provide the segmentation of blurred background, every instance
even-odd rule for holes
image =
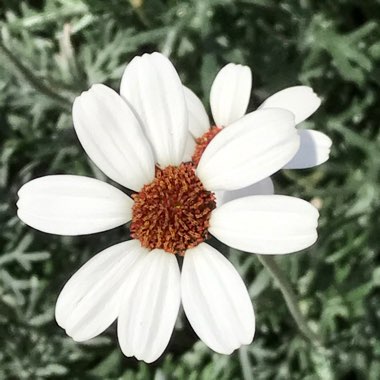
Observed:
[[[380,236],[379,232],[380,200],[380,2],[376,0],[295,1],[257,0],[33,0],[1,0],[0,13],[0,379],[224,379],[265,380],[269,379],[378,380],[380,376]],[[93,83],[105,83],[118,91],[121,75],[127,62],[135,55],[158,50],[171,57],[184,83],[196,92],[208,106],[208,93],[216,72],[228,62],[243,63],[252,67],[254,80],[250,111],[276,90],[298,84],[310,84],[323,99],[322,106],[304,126],[320,130],[329,135],[334,143],[330,161],[316,169],[281,172],[274,177],[277,193],[295,195],[312,201],[320,207],[321,216],[318,242],[309,250],[275,259],[289,280],[298,298],[298,304],[310,327],[323,341],[324,349],[317,348],[304,338],[291,316],[277,284],[254,255],[224,250],[247,284],[257,315],[257,330],[254,342],[229,356],[215,354],[198,340],[182,314],[179,319],[170,343],[161,359],[150,365],[123,356],[118,346],[114,326],[97,338],[82,344],[73,342],[54,321],[54,305],[60,290],[72,274],[95,253],[128,237],[126,227],[121,227],[107,233],[72,238],[43,234],[24,225],[16,216],[17,191],[22,184],[38,176],[63,173],[103,177],[84,154],[72,127],[71,106],[73,99]]]

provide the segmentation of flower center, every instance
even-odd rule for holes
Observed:
[[[198,166],[200,160],[203,153],[211,141],[222,129],[222,128],[215,126],[213,126],[206,132],[200,137],[196,139],[196,145],[194,153],[192,157],[192,162],[194,163],[195,167]]]
[[[177,167],[169,166],[164,169],[157,168],[155,178],[151,183],[144,186],[139,193],[132,195],[134,202],[132,213],[132,220],[130,228],[132,237],[139,240],[143,246],[150,249],[159,248],[171,253],[183,255],[187,249],[197,246],[209,236],[207,232],[211,212],[216,206],[214,194],[206,190],[195,173],[195,166],[191,163],[184,163]]]

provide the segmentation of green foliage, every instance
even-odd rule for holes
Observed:
[[[362,379],[377,380],[380,372],[380,244],[378,218],[380,214],[380,106],[380,4],[374,0],[301,1],[249,0],[60,0],[32,1],[4,0],[0,8],[0,379],[206,379],[278,379]],[[256,308],[257,330],[255,342],[230,356],[215,355],[199,341],[181,314],[167,352],[158,362],[148,365],[123,357],[118,347],[114,327],[90,342],[78,344],[67,337],[54,321],[54,305],[58,294],[67,279],[93,254],[128,237],[124,228],[93,236],[72,238],[42,234],[22,224],[16,215],[17,190],[22,184],[38,176],[61,173],[84,174],[104,179],[102,174],[87,159],[73,132],[70,110],[73,98],[97,81],[117,88],[126,63],[135,55],[155,50],[170,55],[184,82],[207,102],[211,83],[218,69],[229,61],[250,65],[254,74],[254,90],[250,105],[251,110],[275,90],[299,83],[312,85],[323,99],[322,107],[306,125],[327,133],[334,141],[331,160],[319,168],[301,171],[284,171],[275,177],[278,192],[300,196],[322,205],[318,243],[307,252],[278,258],[277,262],[290,279],[299,298],[299,304],[311,327],[323,340],[324,348],[314,348],[299,332],[276,285],[254,255],[230,251],[229,257],[244,278]]]

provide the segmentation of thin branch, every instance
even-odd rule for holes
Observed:
[[[297,298],[294,292],[290,283],[287,278],[281,270],[272,256],[266,255],[257,255],[259,260],[277,282],[281,292],[286,302],[288,308],[298,327],[305,337],[315,346],[321,348],[323,347],[321,339],[311,330],[302,314],[298,304]]]
[[[71,110],[71,102],[66,98],[57,93],[49,87],[39,78],[26,66],[5,46],[0,39],[0,51],[2,51],[6,57],[14,67],[34,89],[46,96],[54,100],[59,104],[66,110]]]
[[[252,365],[250,361],[247,346],[243,345],[245,346],[240,347],[239,352],[239,359],[242,370],[243,378],[245,380],[254,380],[254,377],[252,371]]]

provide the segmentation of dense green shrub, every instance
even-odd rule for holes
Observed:
[[[298,1],[252,0],[59,0],[33,1],[3,0],[0,6],[0,373],[0,379],[219,379],[362,379],[377,380],[380,375],[380,244],[378,219],[380,214],[380,3],[375,0]],[[218,69],[229,61],[250,65],[254,74],[254,89],[250,105],[251,110],[275,90],[299,83],[312,85],[323,99],[323,105],[307,125],[329,134],[334,142],[331,160],[317,169],[283,172],[275,176],[278,192],[296,195],[322,204],[319,242],[306,252],[278,258],[277,262],[289,278],[298,296],[301,309],[311,326],[322,339],[325,349],[314,348],[299,332],[276,285],[254,255],[223,250],[238,269],[248,286],[257,314],[257,330],[255,342],[228,357],[213,353],[199,341],[182,315],[178,322],[169,347],[160,360],[150,365],[123,357],[118,347],[114,327],[90,342],[79,344],[67,337],[54,321],[54,303],[65,281],[93,254],[127,237],[123,227],[104,234],[73,238],[42,234],[22,224],[16,216],[17,189],[25,182],[41,175],[62,173],[85,174],[101,178],[102,174],[90,163],[78,142],[72,127],[70,109],[74,97],[94,83],[103,82],[118,90],[120,77],[126,63],[136,54],[160,50],[173,60],[184,82],[207,102],[211,83]]]

